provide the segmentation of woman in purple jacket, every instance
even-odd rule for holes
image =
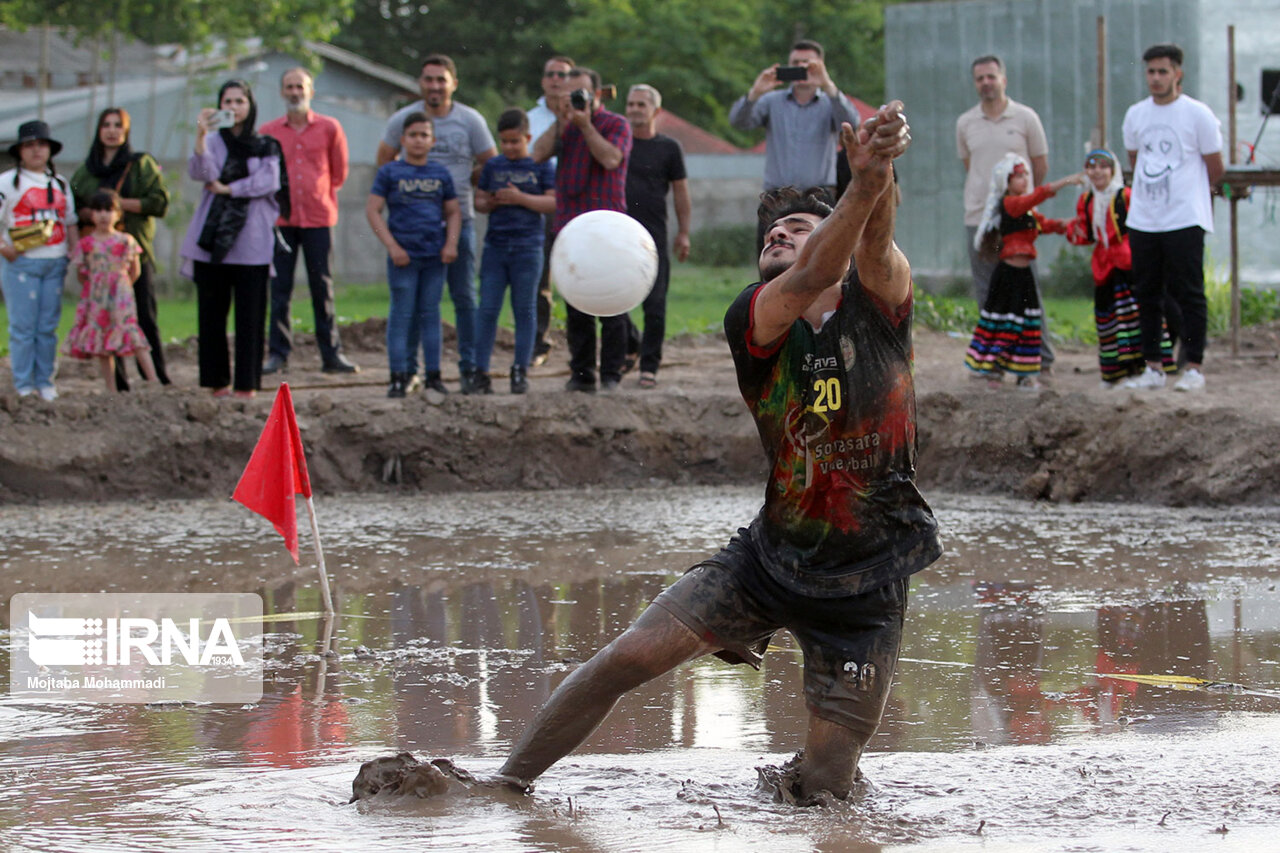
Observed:
[[[232,383],[236,397],[252,397],[260,384],[270,272],[274,242],[274,224],[288,198],[287,180],[278,143],[272,137],[255,134],[256,107],[250,86],[242,80],[228,80],[218,92],[219,109],[203,109],[198,119],[194,152],[189,161],[189,177],[203,183],[203,193],[182,245],[183,273],[194,280],[197,288],[199,385],[212,389],[214,396],[228,396]],[[227,315],[233,300],[235,307],[235,369],[232,377],[226,342]]]

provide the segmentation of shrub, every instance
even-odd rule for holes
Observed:
[[[1040,282],[1043,296],[1048,297],[1078,298],[1083,297],[1091,298],[1094,285],[1091,270],[1091,253],[1088,249],[1069,246],[1062,246],[1053,260],[1048,266],[1048,272],[1042,274]]]
[[[702,229],[692,235],[689,262],[696,265],[718,267],[740,267],[747,263],[754,267],[756,236],[756,227],[751,225],[728,225]]]

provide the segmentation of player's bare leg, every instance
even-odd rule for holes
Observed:
[[[798,769],[800,798],[809,798],[824,790],[842,799],[848,796],[858,776],[858,763],[869,738],[847,727],[811,714],[808,729],[803,759]]]
[[[579,668],[560,684],[519,739],[500,771],[502,781],[524,788],[554,763],[580,745],[603,720],[621,695],[687,661],[716,650],[717,646],[709,644],[660,606],[651,606],[626,631]]]

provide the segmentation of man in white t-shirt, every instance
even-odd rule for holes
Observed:
[[[1179,391],[1202,390],[1206,384],[1201,370],[1207,327],[1207,308],[1203,272],[1204,233],[1213,231],[1211,191],[1224,174],[1220,122],[1205,104],[1181,93],[1183,51],[1175,44],[1157,44],[1143,54],[1149,97],[1128,108],[1123,124],[1123,139],[1134,173],[1130,205],[1127,214],[1135,290],[1139,304],[1144,356],[1147,366],[1144,373],[1123,383],[1126,388],[1153,389],[1165,387],[1160,348],[1164,318],[1163,304],[1167,294],[1182,313],[1182,343],[1186,357],[1186,369],[1174,388]]]

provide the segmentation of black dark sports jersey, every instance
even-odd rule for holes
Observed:
[[[840,304],[817,331],[802,317],[768,350],[750,344],[753,302],[762,285],[754,283],[741,293],[726,313],[725,328],[735,362],[740,390],[753,416],[771,466],[764,507],[747,534],[761,538],[777,559],[771,569],[780,582],[799,593],[820,596],[847,595],[871,589],[923,569],[941,554],[936,521],[913,481],[917,446],[909,301],[897,312],[888,311],[851,273],[844,285]]]

